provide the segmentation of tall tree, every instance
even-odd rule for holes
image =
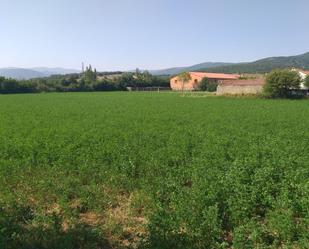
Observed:
[[[89,65],[86,69],[84,73],[82,78],[83,78],[86,84],[89,85],[96,82],[97,76],[97,74],[96,69],[93,70],[91,65]]]
[[[182,93],[184,93],[184,88],[186,83],[187,83],[191,80],[191,76],[189,72],[183,72],[179,74],[178,75],[178,79],[181,81],[182,85]]]

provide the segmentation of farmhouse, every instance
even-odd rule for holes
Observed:
[[[187,91],[198,90],[201,82],[203,78],[207,78],[211,82],[216,82],[218,83],[225,80],[234,80],[238,79],[241,75],[233,74],[227,74],[213,73],[193,72],[189,72],[191,79],[190,81],[183,84],[183,82],[176,76],[170,79],[170,85],[173,91],[174,90],[182,90],[182,89]]]
[[[265,81],[263,78],[257,78],[257,79],[237,80],[229,80],[221,81],[218,86],[217,89],[217,95],[234,94],[240,94],[238,95],[247,94],[257,94],[262,92]]]

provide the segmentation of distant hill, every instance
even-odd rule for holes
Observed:
[[[307,53],[295,56],[290,56],[272,57],[266,58],[252,62],[240,63],[213,62],[207,62],[187,67],[178,67],[159,70],[150,70],[149,72],[155,75],[174,75],[186,71],[214,72],[221,73],[265,73],[269,72],[274,69],[285,68],[291,68],[293,67],[303,69],[309,69],[309,52]]]
[[[28,79],[33,78],[44,77],[45,75],[37,71],[29,69],[17,68],[0,68],[0,76],[3,76],[7,78],[22,79]]]
[[[31,68],[31,69],[39,72],[45,74],[53,75],[55,74],[62,75],[75,73],[79,73],[82,71],[74,69],[69,69],[57,67],[55,68],[41,67],[37,67],[35,68]]]
[[[223,66],[232,65],[232,63],[216,62],[204,62],[206,63],[202,63],[191,66],[185,67],[177,67],[159,70],[150,70],[149,72],[154,75],[172,75],[180,73],[186,71],[196,71],[217,67]]]
[[[3,76],[7,78],[12,78],[20,80],[23,79],[29,79],[34,78],[47,77],[52,75],[59,74],[64,75],[62,74],[78,73],[81,71],[73,69],[55,68],[50,68],[42,67],[26,69],[27,68],[15,68],[11,67],[13,68],[0,68],[0,76]]]
[[[192,66],[184,67],[178,67],[170,68],[159,70],[149,70],[150,73],[154,75],[174,75],[180,73],[184,71],[192,71],[226,73],[266,73],[274,69],[283,68],[291,68],[293,67],[303,69],[309,69],[309,52],[299,55],[295,56],[291,56],[271,57],[259,60],[253,62],[241,63],[213,62],[208,62],[197,64]],[[48,77],[52,75],[62,75],[81,72],[78,70],[73,69],[57,68],[37,67],[28,69],[24,68],[0,68],[0,75],[8,78],[21,79],[27,79],[44,77]]]
[[[214,67],[210,70],[213,72],[224,73],[265,73],[269,72],[274,69],[291,68],[309,69],[309,52],[307,53],[295,56],[291,56],[271,57],[247,63],[239,63],[231,65],[222,66]],[[199,71],[209,71],[207,67],[197,70]]]

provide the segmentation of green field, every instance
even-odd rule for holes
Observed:
[[[0,249],[33,249],[50,248],[54,249],[99,248],[210,248],[309,248],[309,100],[278,100],[182,96],[176,93],[116,93],[72,93],[0,95]]]

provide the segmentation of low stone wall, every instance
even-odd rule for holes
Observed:
[[[246,85],[240,86],[242,85],[219,85],[217,89],[217,95],[221,95],[236,94],[257,94],[262,92],[263,88],[263,86],[261,85],[254,85],[250,86]]]

